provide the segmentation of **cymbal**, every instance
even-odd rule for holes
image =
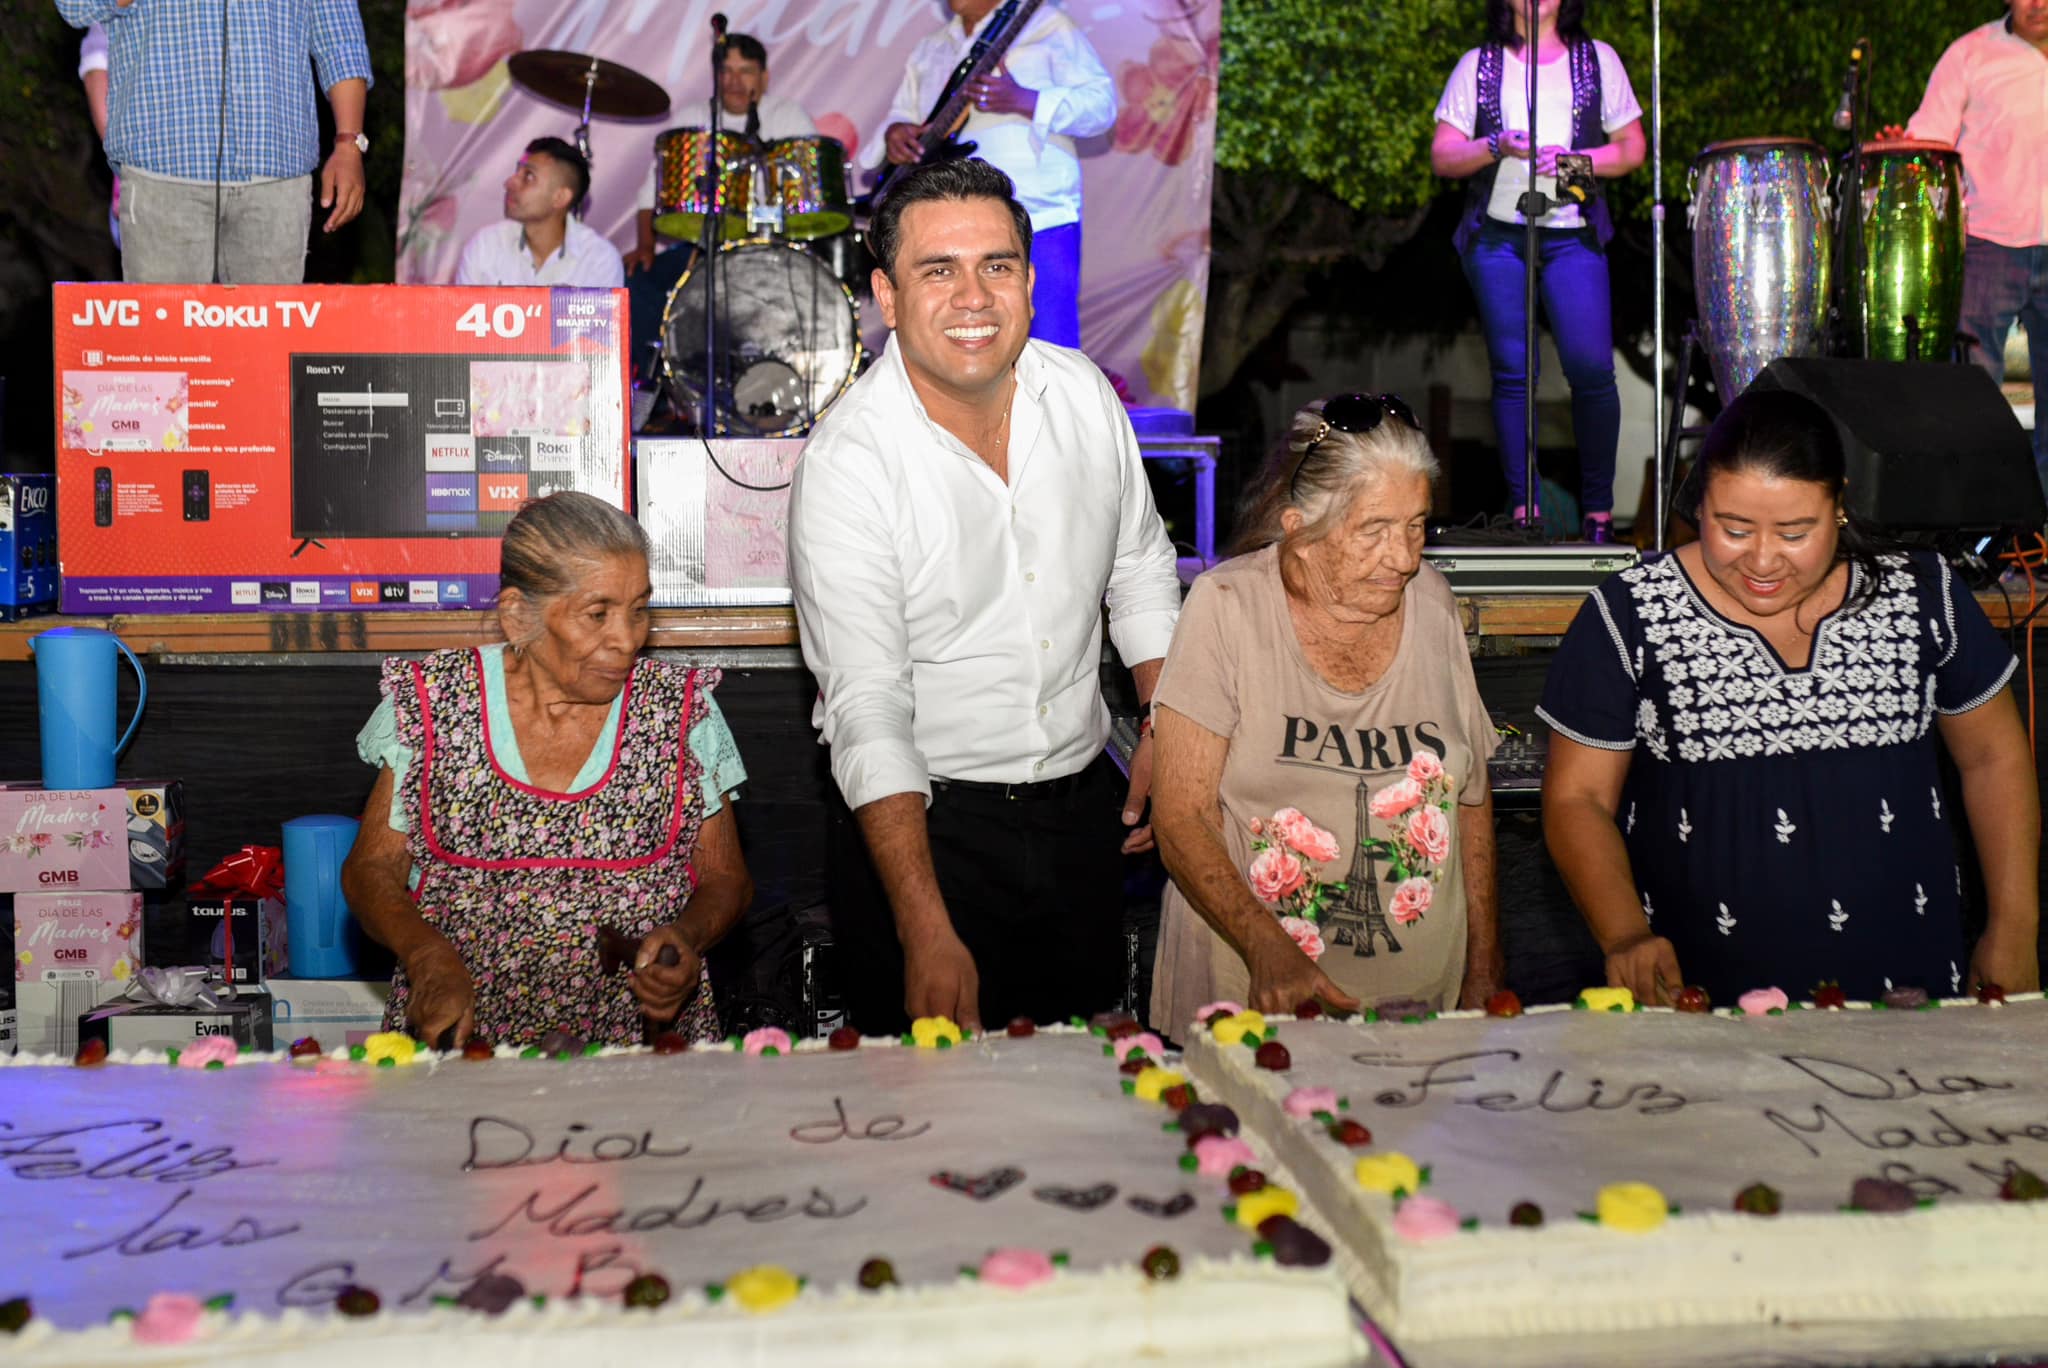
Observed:
[[[579,113],[583,112],[587,81],[594,69],[596,78],[588,82],[591,115],[627,119],[656,118],[668,113],[671,100],[658,84],[623,65],[589,55],[559,50],[533,50],[516,53],[508,61],[510,78],[536,96]]]

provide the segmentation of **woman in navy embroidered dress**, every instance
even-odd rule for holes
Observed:
[[[1606,959],[1608,980],[1658,1004],[1690,982],[1725,1004],[1747,988],[1776,985],[1800,996],[1831,980],[1855,998],[1915,986],[1939,997],[1991,982],[2012,991],[2037,988],[2039,797],[2029,742],[2007,685],[2017,664],[1965,587],[1931,553],[1880,553],[1842,502],[1845,458],[1832,419],[1813,401],[1781,391],[1738,397],[1712,426],[1686,495],[1702,539],[1606,581],[1577,615],[1550,670],[1540,714],[1554,731],[1544,792],[1545,838]],[[1938,763],[1936,734],[1955,762],[1987,897],[1987,927],[1973,948],[1965,945],[1960,857]]]
[[[342,878],[346,897],[365,930],[399,956],[386,1028],[408,1026],[423,1039],[531,1044],[557,1029],[591,1042],[639,1044],[646,1022],[705,1039],[718,1033],[703,956],[744,910],[752,894],[729,799],[746,775],[710,695],[719,675],[644,658],[650,593],[646,535],[629,516],[586,494],[562,493],[527,504],[504,530],[498,615],[510,644],[385,663],[382,703],[359,737],[359,752],[381,770]],[[630,970],[605,976],[595,938],[600,925],[644,940]]]

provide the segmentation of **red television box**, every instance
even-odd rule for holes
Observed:
[[[499,534],[524,500],[577,489],[629,509],[624,290],[402,286],[222,286],[59,284],[54,295],[62,610],[79,614],[483,607],[496,601]]]

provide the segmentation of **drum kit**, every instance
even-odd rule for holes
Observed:
[[[655,229],[664,236],[691,243],[716,242],[715,252],[691,262],[668,296],[661,325],[661,375],[678,412],[698,413],[713,364],[707,361],[707,296],[716,315],[714,434],[741,436],[800,435],[850,386],[864,363],[856,295],[867,293],[873,264],[849,195],[846,148],[834,138],[815,136],[760,142],[729,130],[679,126],[657,135]],[[512,80],[542,99],[582,113],[575,143],[587,158],[589,121],[594,117],[642,121],[667,115],[671,102],[658,84],[620,64],[574,52],[528,51],[508,59]],[[716,183],[704,173],[715,163]]]
[[[1725,400],[1739,394],[1772,359],[1834,353],[1897,361],[1946,358],[1960,322],[1965,227],[1960,156],[1946,143],[1897,139],[1861,142],[1841,178],[1831,178],[1829,155],[1819,143],[1795,138],[1745,138],[1711,144],[1694,160],[1688,179],[1699,336],[1708,353],[1717,390]],[[1840,223],[1843,182],[1855,187],[1857,224]],[[1830,303],[1835,303],[1835,326],[1830,337]],[[1860,230],[1860,238],[1838,231],[1846,226]]]

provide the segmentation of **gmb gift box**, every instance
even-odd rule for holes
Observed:
[[[130,882],[129,855],[126,834],[128,795],[120,788],[78,791],[0,788],[0,891],[80,891],[126,889]]]
[[[58,983],[76,981],[125,983],[138,968],[143,895],[132,892],[26,892],[13,895],[14,977],[18,982]]]
[[[0,620],[11,621],[40,612],[55,612],[59,590],[55,476],[47,474],[0,475],[0,572]]]
[[[496,598],[500,532],[525,499],[572,488],[628,508],[624,290],[416,286],[220,286],[59,283],[54,290],[58,503],[64,611],[78,613],[283,612],[488,607]]]
[[[183,783],[175,779],[117,780],[118,789],[92,792],[123,792],[126,811],[124,839],[116,843],[125,847],[127,872],[117,878],[95,871],[99,882],[56,880],[38,887],[127,888],[149,891],[182,889],[185,878],[185,832]],[[0,798],[14,793],[44,793],[40,786],[28,781],[0,781]],[[4,807],[0,807],[0,835],[11,841],[14,826]],[[12,887],[1,876],[0,888]]]

